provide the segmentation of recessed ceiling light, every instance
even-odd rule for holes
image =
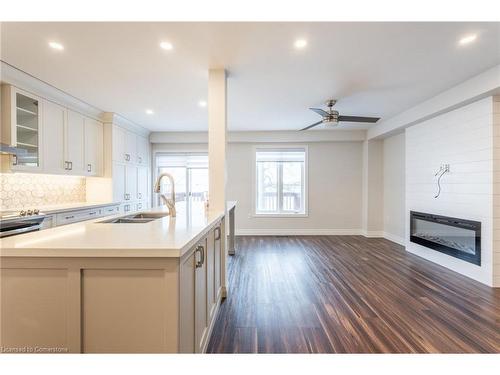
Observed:
[[[165,41],[160,43],[160,48],[164,49],[165,50],[171,50],[173,49],[173,45],[169,42],[168,42]]]
[[[146,114],[150,115],[154,114],[154,111],[150,109],[147,109],[145,110]]]
[[[207,102],[203,100],[199,101],[199,106],[201,107],[205,107],[207,106]]]
[[[473,42],[477,39],[477,34],[473,34],[462,37],[459,41],[459,45],[465,45],[469,44]]]
[[[48,43],[51,48],[57,50],[64,50],[64,46],[60,43],[53,41],[51,41]]]
[[[297,39],[294,44],[294,45],[296,49],[302,49],[306,47],[307,45],[307,40],[303,39]]]

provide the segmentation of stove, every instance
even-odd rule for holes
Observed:
[[[44,219],[45,219],[45,214],[41,213],[38,209],[27,209],[29,210],[13,211],[0,211],[0,238],[36,231],[40,230]]]

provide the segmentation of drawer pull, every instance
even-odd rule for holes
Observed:
[[[70,216],[66,216],[65,218],[66,220],[71,219],[75,218],[74,217],[74,215]]]

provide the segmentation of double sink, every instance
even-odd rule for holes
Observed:
[[[163,217],[168,216],[168,213],[139,213],[137,214],[129,215],[117,218],[102,221],[99,223],[146,223]]]

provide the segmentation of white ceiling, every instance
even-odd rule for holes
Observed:
[[[228,125],[230,130],[286,130],[299,129],[319,120],[319,116],[306,108],[321,105],[329,96],[340,100],[335,108],[345,115],[375,116],[388,118],[495,65],[500,64],[500,23],[1,23],[1,59],[105,111],[115,112],[153,131],[198,131],[207,129],[207,109],[199,107],[198,102],[207,98],[207,68],[224,66],[228,71]],[[456,41],[470,33],[478,33],[477,42],[460,47]],[[293,44],[296,38],[307,38],[308,46],[302,50],[294,49]],[[50,39],[64,44],[64,51],[55,51],[47,47]],[[159,41],[170,41],[175,48],[171,51],[159,49]],[[338,128],[359,129],[374,125],[344,124]],[[154,115],[145,114],[147,108],[154,109]]]

